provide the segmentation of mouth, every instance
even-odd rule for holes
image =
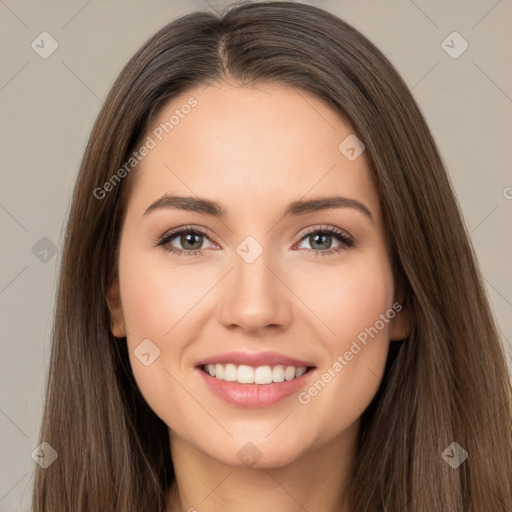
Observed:
[[[201,361],[195,368],[202,381],[210,391],[227,403],[241,407],[263,407],[276,404],[298,393],[313,377],[316,367],[303,361],[273,353],[256,354],[240,353],[232,353],[218,356]]]

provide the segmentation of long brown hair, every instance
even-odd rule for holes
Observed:
[[[359,512],[512,511],[512,434],[511,387],[505,358],[473,249],[456,198],[432,136],[415,101],[394,67],[372,43],[347,23],[320,8],[292,1],[234,3],[219,16],[204,10],[185,15],[157,31],[128,62],[113,85],[95,123],[80,168],[72,200],[61,263],[50,364],[40,440],[48,443],[58,452],[58,459],[46,469],[36,467],[33,512],[164,511],[167,490],[174,477],[167,427],[149,407],[136,386],[131,370],[125,341],[111,335],[106,295],[116,270],[119,231],[133,174],[112,181],[146,135],[151,121],[169,100],[193,87],[229,79],[245,84],[277,82],[314,95],[349,122],[364,145],[378,191],[392,257],[395,284],[404,292],[403,304],[412,312],[413,328],[409,337],[390,352],[385,375],[377,395],[363,415],[356,464],[348,486],[351,508]],[[454,441],[466,450],[469,458],[454,470],[441,455]]]

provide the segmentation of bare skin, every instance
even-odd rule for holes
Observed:
[[[395,291],[379,201],[364,152],[352,162],[337,147],[352,132],[351,127],[315,97],[284,86],[264,84],[253,87],[224,83],[192,90],[173,100],[155,121],[152,130],[193,97],[198,103],[143,159],[128,206],[121,235],[118,279],[110,289],[111,328],[114,336],[127,336],[130,360],[138,386],[151,408],[168,426],[176,480],[170,489],[167,511],[230,512],[349,511],[344,500],[345,483],[357,455],[355,445],[361,417],[377,391],[383,375],[390,339],[403,339],[410,331],[410,318],[405,308],[388,318],[376,334],[333,375],[332,365],[352,348],[354,340],[400,301],[400,290]],[[273,405],[251,408],[230,404],[206,387],[196,366],[201,359],[240,349],[254,353],[270,350],[310,362],[317,368],[310,373],[300,402],[297,393]],[[227,213],[226,218],[172,208],[145,210],[164,194],[200,197],[219,202]],[[283,218],[283,210],[293,201],[335,196],[356,199],[370,211],[374,221],[354,207],[331,208]],[[167,246],[191,252],[197,247],[204,252],[188,257],[170,252],[156,244],[163,235],[182,225],[207,232],[188,245],[183,233],[168,241]],[[160,350],[160,356],[146,367],[133,352],[147,338]],[[236,250],[251,235],[263,252],[249,264]],[[344,244],[330,231],[324,241],[312,236],[328,226],[351,236],[355,245],[333,253]],[[331,379],[319,392],[307,392],[331,367]],[[252,450],[257,462],[249,466],[238,454],[241,449]]]

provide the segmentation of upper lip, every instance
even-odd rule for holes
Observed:
[[[315,366],[308,362],[291,357],[275,352],[268,351],[257,353],[243,352],[230,352],[216,355],[200,361],[197,366],[212,364],[226,364],[245,365],[254,367],[265,366],[274,366],[279,365],[301,367],[310,367]]]

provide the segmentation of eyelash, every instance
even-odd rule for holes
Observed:
[[[355,245],[354,239],[343,231],[333,227],[319,227],[315,226],[314,229],[304,234],[300,240],[299,243],[308,237],[314,234],[326,234],[332,236],[342,243],[337,248],[320,251],[309,249],[305,250],[314,253],[314,257],[334,255],[350,248]],[[201,235],[209,239],[208,234],[199,228],[193,228],[185,226],[172,231],[159,238],[156,245],[161,247],[166,251],[180,256],[189,257],[204,255],[204,249],[194,250],[188,250],[178,249],[167,244],[172,240],[183,233]]]

